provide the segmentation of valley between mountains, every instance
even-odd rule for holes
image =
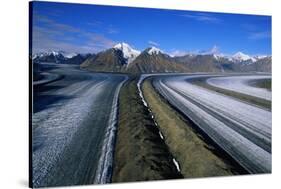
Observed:
[[[174,57],[155,47],[147,48],[141,52],[124,43],[120,43],[111,48],[95,54],[82,54],[59,52],[48,52],[35,54],[29,58],[33,71],[33,82],[32,117],[30,126],[32,141],[32,182],[34,187],[91,184],[189,178],[251,174],[271,173],[272,144],[271,79],[271,56],[250,56],[240,52],[230,56],[212,53],[190,54]]]

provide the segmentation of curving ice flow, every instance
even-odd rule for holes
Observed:
[[[271,127],[272,121],[271,116],[271,112],[265,110],[242,102],[229,97],[192,84],[187,82],[187,79],[205,77],[207,77],[198,75],[200,76],[175,76],[171,77],[167,76],[158,77],[154,77],[153,84],[157,91],[180,111],[188,117],[205,133],[215,142],[238,162],[242,166],[251,173],[267,173],[271,172]]]
[[[249,82],[254,80],[265,79],[271,79],[271,75],[252,75],[250,76],[237,76],[219,77],[211,78],[207,79],[207,83],[210,85],[221,88],[238,92],[264,99],[269,100],[271,101],[272,97],[272,95],[271,91],[261,88],[256,87],[249,85]]]
[[[78,66],[47,64],[41,64],[47,71],[53,74],[63,75],[62,79],[43,85],[35,86],[33,100],[34,98],[32,121],[32,161],[33,187],[87,184],[111,182],[113,156],[116,126],[117,106],[119,91],[127,76],[115,74],[91,73],[86,71],[80,70]]]

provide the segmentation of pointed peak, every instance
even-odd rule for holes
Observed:
[[[160,50],[160,49],[153,46],[149,48],[144,51],[151,55],[154,54],[158,54],[163,52]]]
[[[235,53],[232,57],[232,59],[239,62],[246,61],[250,61],[254,62],[258,60],[257,59],[246,54],[243,54],[245,53],[238,51],[240,52]]]
[[[240,52],[235,53],[232,57],[236,60],[241,61],[243,61],[251,59],[251,57],[249,55],[245,54],[244,53],[239,51]]]
[[[240,51],[239,51],[232,56],[249,56],[247,55]]]
[[[113,48],[116,50],[118,50],[122,51],[123,55],[123,56],[127,61],[127,63],[131,63],[140,53],[140,51],[134,49],[129,45],[126,43],[123,42],[121,43],[116,44]]]
[[[123,50],[121,49],[127,48],[131,49],[131,46],[128,44],[124,42],[120,42],[122,43],[119,43],[113,46],[115,47],[112,48],[116,49]]]

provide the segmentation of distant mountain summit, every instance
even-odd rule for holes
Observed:
[[[101,52],[92,57],[90,57],[81,64],[81,68],[87,69],[93,71],[97,71],[116,72],[124,72],[129,64],[135,60],[136,58],[140,53],[139,51],[134,49],[129,45],[125,43],[120,43],[118,44],[117,44],[111,48]]]
[[[126,61],[127,65],[128,64],[135,60],[135,59],[140,53],[140,51],[134,49],[129,45],[126,43],[121,43],[117,44],[113,47],[114,49],[122,51],[123,57]]]
[[[38,53],[34,55],[33,56],[33,61],[36,62],[47,62],[60,63],[66,60],[67,58],[61,53],[63,52],[51,51],[50,52],[46,52]]]
[[[231,57],[233,61],[239,62],[250,61],[255,62],[256,60],[256,59],[248,55],[241,52],[238,52]]]
[[[106,50],[99,53],[94,57],[89,58],[81,64],[81,68],[87,69],[93,71],[121,72],[138,73],[145,73],[168,72],[177,72],[188,71],[185,67],[181,65],[176,63],[170,56],[164,53],[159,49],[155,47],[151,47],[146,49],[142,52],[134,49],[129,45],[125,43],[120,43],[111,48]]]
[[[182,65],[176,63],[169,55],[164,53],[159,49],[155,47],[151,47],[146,49],[128,66],[127,71],[133,73],[147,73],[168,72],[184,72],[188,71],[188,69]]]
[[[38,63],[42,63],[46,62],[50,63],[67,64],[75,64],[79,65],[87,59],[90,55],[91,54],[83,54],[73,53],[69,53],[62,51],[51,51],[49,52],[45,52],[34,54],[32,57],[33,62]]]
[[[259,72],[272,72],[272,57],[270,56],[260,56],[255,58],[256,61],[253,62],[253,61],[246,64],[242,64],[240,68],[240,71],[246,72],[250,72],[254,71]]]
[[[151,55],[158,55],[160,53],[164,54],[163,53],[160,49],[159,49],[155,47],[151,47],[147,49],[144,51]]]

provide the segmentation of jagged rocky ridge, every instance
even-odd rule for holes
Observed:
[[[79,65],[91,56],[95,55],[93,54],[84,54],[70,53],[66,53],[62,51],[57,51],[59,52],[53,51],[50,52],[38,53],[34,55],[33,55],[32,59],[34,63],[39,63],[46,62],[62,64],[75,64]]]

